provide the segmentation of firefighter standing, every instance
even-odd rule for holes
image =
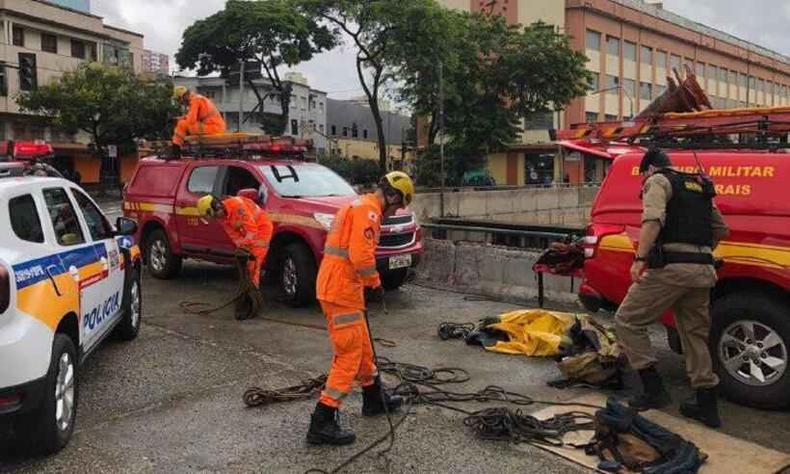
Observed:
[[[640,165],[640,173],[646,178],[643,187],[643,214],[638,248],[631,270],[632,284],[616,315],[616,330],[621,345],[632,367],[638,371],[644,391],[628,402],[632,407],[641,410],[665,407],[671,400],[655,367],[656,362],[647,332],[648,326],[658,321],[664,312],[671,309],[675,315],[676,324],[685,357],[687,374],[696,393],[695,399],[681,403],[681,414],[696,419],[712,427],[720,426],[715,390],[719,380],[713,370],[708,344],[710,325],[709,302],[710,289],[715,285],[716,275],[712,253],[719,241],[727,235],[728,230],[712,200],[715,194],[712,182],[701,174],[685,174],[674,171],[668,156],[660,150],[652,149],[645,154]]]
[[[414,185],[408,175],[402,172],[390,172],[382,178],[375,193],[365,195],[338,211],[326,240],[323,259],[320,266],[317,282],[317,295],[327,320],[327,325],[334,352],[334,357],[325,388],[312,416],[307,441],[313,444],[350,444],[356,439],[354,433],[342,430],[337,423],[336,414],[342,400],[351,390],[354,383],[359,382],[363,389],[363,416],[373,416],[396,410],[402,403],[402,398],[384,394],[375,364],[373,349],[364,313],[366,309],[365,290],[369,289],[379,298],[383,296],[380,278],[376,268],[375,252],[378,242],[382,216],[388,216],[410,203],[414,194]]]
[[[237,248],[237,257],[247,261],[246,266],[246,275],[242,274],[242,278],[248,278],[247,302],[241,302],[237,308],[237,319],[245,319],[256,315],[262,303],[259,288],[261,273],[265,261],[273,231],[273,225],[266,213],[253,200],[240,196],[230,197],[220,200],[211,195],[205,195],[199,199],[197,205],[198,213],[202,216],[220,219],[221,226]]]
[[[179,104],[188,108],[187,114],[179,119],[176,125],[172,139],[174,150],[179,150],[187,135],[203,135],[224,133],[226,129],[226,124],[220,113],[211,100],[199,94],[191,92],[184,86],[176,86],[174,89],[173,97]]]

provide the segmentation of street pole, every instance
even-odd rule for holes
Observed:
[[[243,116],[244,110],[243,106],[244,98],[244,75],[245,63],[243,59],[239,61],[239,112],[237,132],[241,132],[242,128]]]
[[[445,168],[444,145],[444,98],[443,75],[443,63],[440,61],[438,65],[439,87],[439,124],[440,146],[440,177],[441,181],[440,194],[440,217],[444,218],[445,212],[444,194],[445,192]]]

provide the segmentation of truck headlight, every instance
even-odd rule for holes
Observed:
[[[313,215],[314,219],[322,225],[326,231],[330,231],[335,216],[333,214],[319,213],[314,213]]]

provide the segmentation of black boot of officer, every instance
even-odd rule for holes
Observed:
[[[717,400],[716,387],[702,388],[696,391],[695,397],[682,403],[680,407],[681,414],[689,418],[695,419],[712,428],[717,428],[721,426],[721,422],[718,411]]]
[[[337,421],[337,409],[319,402],[316,407],[314,412],[311,417],[311,422],[307,437],[308,444],[321,444],[344,445],[350,444],[354,442],[356,438],[354,432],[342,430]]]
[[[397,411],[403,403],[403,398],[397,395],[391,396],[382,389],[380,378],[376,378],[374,384],[363,388],[363,403],[362,412],[363,416],[374,416]]]
[[[643,391],[628,401],[629,406],[638,411],[644,411],[650,409],[659,409],[668,406],[671,402],[671,397],[665,388],[660,375],[654,366],[652,366],[638,371],[643,387]]]

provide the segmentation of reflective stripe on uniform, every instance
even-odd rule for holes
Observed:
[[[334,325],[337,326],[352,323],[362,319],[363,317],[362,313],[358,312],[357,313],[347,314],[334,316],[333,321]]]
[[[359,275],[363,277],[372,277],[376,275],[377,271],[376,267],[375,266],[373,267],[368,267],[358,270]]]
[[[324,254],[327,255],[335,256],[343,258],[349,258],[349,253],[347,249],[331,246],[326,246],[324,249]]]
[[[329,397],[335,400],[341,400],[347,396],[347,393],[339,390],[328,387],[326,387],[323,391],[324,394]]]

